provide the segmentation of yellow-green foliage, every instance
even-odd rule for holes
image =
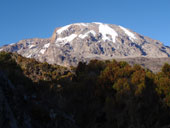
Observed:
[[[167,76],[170,78],[170,65],[168,63],[164,63],[166,64],[162,67],[162,72]]]
[[[128,82],[128,79],[126,78],[120,78],[114,83],[113,87],[117,92],[123,94],[124,93],[128,93],[130,90],[130,86]]]
[[[9,72],[9,74],[11,70],[20,70],[19,72],[24,74],[35,82],[37,82],[41,80],[48,81],[56,80],[63,75],[67,75],[70,71],[66,68],[61,66],[55,65],[51,65],[45,62],[46,63],[41,63],[32,58],[30,59],[22,57],[21,55],[4,52],[1,52],[0,55],[0,67],[1,69],[10,70]],[[71,76],[70,74],[69,77]],[[17,67],[19,68],[16,68]]]
[[[157,84],[156,90],[159,95],[160,95],[163,100],[163,102],[165,102],[169,107],[170,105],[170,65],[166,64],[165,64],[162,69],[162,72],[161,72],[157,74],[156,75],[154,79],[156,86]]]

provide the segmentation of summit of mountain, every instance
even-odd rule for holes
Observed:
[[[170,47],[163,45],[163,43],[157,40],[155,40],[137,33],[131,30],[124,27],[112,24],[107,24],[96,22],[91,23],[77,23],[68,25],[61,27],[57,27],[54,31],[51,37],[47,39],[37,39],[39,38],[22,40],[16,43],[1,47],[0,51],[15,52],[25,57],[30,58],[34,58],[39,61],[43,62],[47,62],[51,64],[56,64],[66,66],[73,66],[77,65],[79,61],[87,62],[90,60],[95,59],[106,60],[120,58],[134,58],[138,57],[153,58],[163,58],[170,57]]]

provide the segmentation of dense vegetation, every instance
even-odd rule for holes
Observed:
[[[31,119],[30,124],[34,127],[72,128],[76,127],[85,128],[165,128],[170,125],[170,65],[166,64],[162,67],[162,71],[155,74],[148,70],[143,68],[139,65],[130,66],[127,62],[116,62],[115,60],[109,61],[105,61],[91,60],[88,64],[80,62],[76,68],[67,69],[63,67],[55,65],[51,65],[46,63],[40,63],[32,59],[27,59],[16,54],[1,52],[0,55],[0,71],[5,73],[15,86],[16,90],[13,92],[9,91],[7,96],[11,105],[14,105],[13,110],[19,122],[20,127],[24,127],[23,118],[23,111]]]

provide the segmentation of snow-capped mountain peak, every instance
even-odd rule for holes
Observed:
[[[51,38],[47,39],[32,39],[22,40],[15,44],[10,45],[0,48],[0,51],[4,50],[5,51],[16,52],[26,57],[30,58],[34,58],[42,62],[47,61],[48,63],[64,65],[76,65],[80,61],[87,61],[94,58],[103,59],[109,59],[127,57],[155,57],[153,58],[162,57],[170,57],[170,48],[165,46],[159,41],[143,36],[124,27],[111,24],[106,24],[98,22],[94,22],[92,23],[78,23],[67,25],[63,27],[56,28]]]

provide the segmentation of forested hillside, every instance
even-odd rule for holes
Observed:
[[[27,59],[15,53],[0,52],[0,92],[2,92],[0,96],[0,127],[5,128],[15,124],[11,122],[16,122],[16,126],[20,128],[97,128],[168,128],[170,125],[170,64],[164,64],[161,71],[155,74],[148,70],[143,68],[139,65],[130,66],[127,62],[118,62],[114,60],[110,61],[105,61],[91,60],[88,64],[81,62],[75,67],[67,68],[55,65],[51,65],[47,63],[40,63],[33,59]]]

